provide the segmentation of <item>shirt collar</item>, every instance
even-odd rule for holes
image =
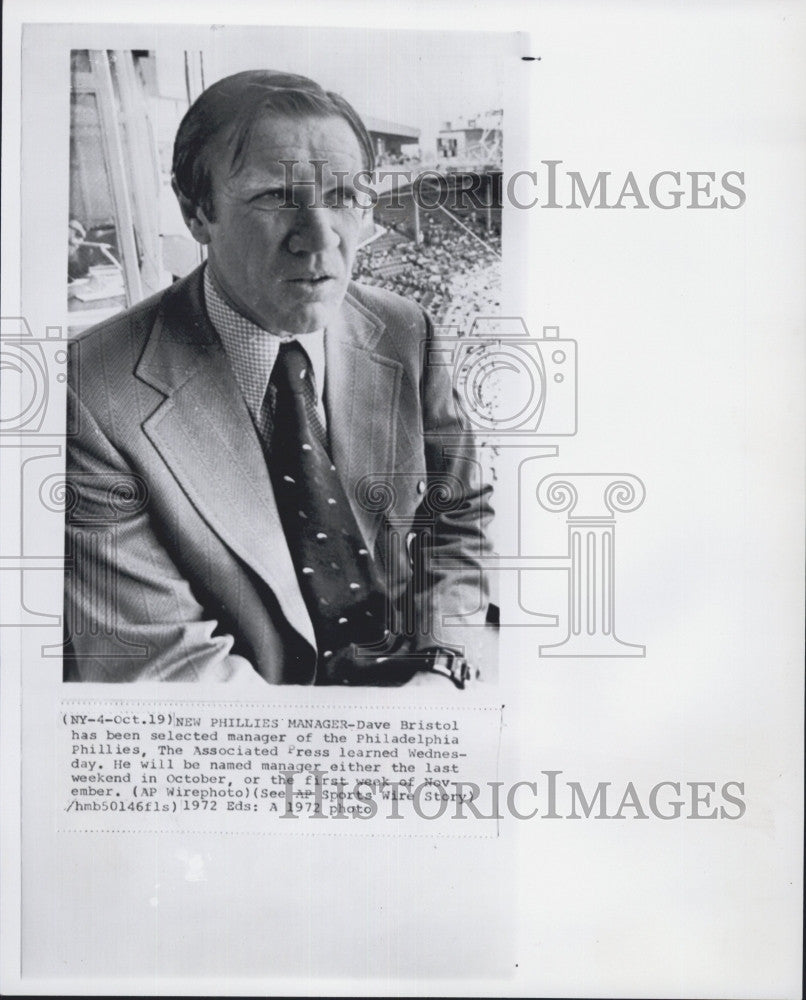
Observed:
[[[311,361],[317,393],[317,406],[322,416],[325,378],[324,330],[297,335],[267,331],[235,310],[218,288],[208,264],[204,271],[204,290],[205,304],[209,318],[224,347],[233,369],[238,384],[253,418],[258,420],[268,383],[283,340],[294,339],[303,346]]]

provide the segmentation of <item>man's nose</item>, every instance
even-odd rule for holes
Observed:
[[[332,211],[327,207],[321,206],[300,206],[295,211],[294,224],[288,238],[288,249],[295,254],[315,254],[338,247],[340,240],[339,235],[333,226]]]

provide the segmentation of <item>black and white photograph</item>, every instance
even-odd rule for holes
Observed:
[[[463,686],[484,669],[494,677],[492,641],[477,628],[497,621],[480,559],[491,553],[492,485],[482,467],[447,365],[438,363],[434,324],[466,319],[480,303],[500,311],[502,108],[467,113],[467,99],[444,96],[430,114],[455,115],[426,139],[421,126],[362,117],[342,95],[283,67],[248,69],[207,80],[204,52],[165,50],[71,52],[71,154],[68,283],[71,342],[68,368],[67,529],[65,680],[121,682],[149,679],[284,684],[404,684],[425,671]],[[341,88],[364,95],[354,63],[331,52],[329,71]],[[171,88],[177,83],[189,102],[171,143],[169,124],[185,106]],[[489,73],[487,105],[501,104],[501,82]],[[302,34],[291,31],[281,51],[302,51]],[[376,169],[389,184],[385,194],[369,187]],[[245,61],[241,51],[226,53],[234,65]],[[307,41],[323,45],[325,35],[312,32]],[[201,91],[191,102],[191,78]]]

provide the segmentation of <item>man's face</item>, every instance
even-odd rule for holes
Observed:
[[[348,122],[338,117],[293,119],[268,115],[256,123],[238,170],[231,170],[227,156],[219,157],[212,171],[214,222],[197,213],[202,222],[194,234],[208,246],[208,261],[223,290],[238,310],[262,327],[279,332],[304,333],[325,327],[344,298],[366,209],[358,204],[352,178],[364,168],[361,147]],[[295,161],[293,168],[284,166],[281,160]],[[325,161],[319,168],[311,161]]]

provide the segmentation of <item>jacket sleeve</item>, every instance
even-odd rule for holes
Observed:
[[[483,625],[489,601],[488,583],[480,558],[490,553],[487,530],[493,515],[491,503],[492,486],[485,479],[475,440],[463,417],[453,379],[452,369],[443,364],[435,364],[431,347],[434,331],[426,314],[426,337],[421,354],[421,401],[423,436],[427,473],[426,489],[414,520],[426,528],[416,533],[412,552],[413,572],[411,591],[415,622],[425,623],[418,630],[415,647],[421,649],[436,645],[463,649],[468,635],[466,625]]]
[[[228,681],[265,689],[265,683],[245,658],[231,653],[233,637],[220,631],[217,622],[207,619],[189,586],[156,536],[150,522],[148,482],[133,472],[110,442],[87,407],[82,405],[75,387],[68,386],[68,426],[78,429],[67,437],[65,538],[66,554],[64,614],[65,626],[65,679],[95,682],[168,681]]]

